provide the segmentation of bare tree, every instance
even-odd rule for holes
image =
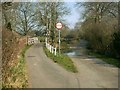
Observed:
[[[49,40],[51,44],[56,45],[57,39],[57,34],[58,34],[56,30],[55,24],[57,23],[55,22],[61,21],[62,17],[63,16],[69,13],[69,11],[67,7],[66,8],[63,2],[42,2],[44,3],[39,3],[39,9],[40,7],[39,11],[40,9],[39,14],[39,20],[41,24],[41,21],[44,27],[45,25],[46,29],[47,30],[45,30],[47,35],[48,35]]]
[[[79,7],[84,7],[84,12],[83,14],[84,20],[81,24],[81,28],[86,39],[89,41],[90,45],[91,48],[96,51],[102,53],[110,52],[112,40],[113,40],[113,36],[112,38],[113,33],[117,31],[118,21],[117,23],[118,13],[118,3],[116,2],[117,3],[109,2],[88,2],[84,3],[77,3],[76,5]]]
[[[13,3],[11,2],[3,2],[2,5],[2,18],[3,16],[2,21],[3,25],[5,25],[5,27],[11,30],[12,30],[11,25],[12,18],[13,14],[12,15],[13,11]]]
[[[28,3],[24,2],[21,2],[23,3],[19,3],[19,7],[17,9],[16,14],[17,12],[16,25],[16,31],[24,35],[26,35],[30,32],[28,31],[39,29],[37,27],[39,26],[38,22],[39,21],[35,19],[37,18],[35,17],[37,13],[34,5],[36,4],[34,3],[26,2]]]
[[[115,3],[111,2],[87,2],[83,3],[77,3],[75,4],[79,7],[83,6],[85,9],[84,17],[87,18],[94,19],[95,22],[99,22],[103,19],[102,18],[106,17],[105,18],[108,16],[115,17],[119,16],[118,15],[118,3],[116,2],[117,3],[113,2]]]

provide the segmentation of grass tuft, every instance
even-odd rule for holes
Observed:
[[[29,47],[30,49],[30,46],[26,45],[22,50],[20,54],[20,57],[18,58],[18,62],[16,66],[13,66],[9,68],[11,75],[9,78],[9,83],[6,83],[6,85],[3,85],[3,88],[27,88],[28,86],[28,82],[26,72],[27,74],[26,70],[25,59],[25,52],[26,52]]]

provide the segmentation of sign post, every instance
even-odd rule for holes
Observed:
[[[59,31],[59,55],[60,53],[60,29]]]
[[[56,27],[59,31],[59,56],[60,54],[60,41],[61,43],[60,38],[60,30],[61,30],[63,26],[61,22],[57,22],[59,23],[56,23]]]

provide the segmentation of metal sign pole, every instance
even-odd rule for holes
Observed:
[[[60,54],[60,29],[59,31],[59,56]]]
[[[60,38],[60,30],[61,30],[63,26],[61,22],[57,22],[59,23],[56,23],[56,28],[58,29],[59,35],[59,42],[58,40],[59,44],[59,56],[60,54],[60,41],[61,43]]]

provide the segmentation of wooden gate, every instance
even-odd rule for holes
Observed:
[[[39,41],[38,37],[28,37],[27,42],[28,45],[32,45],[38,43],[39,43]]]

